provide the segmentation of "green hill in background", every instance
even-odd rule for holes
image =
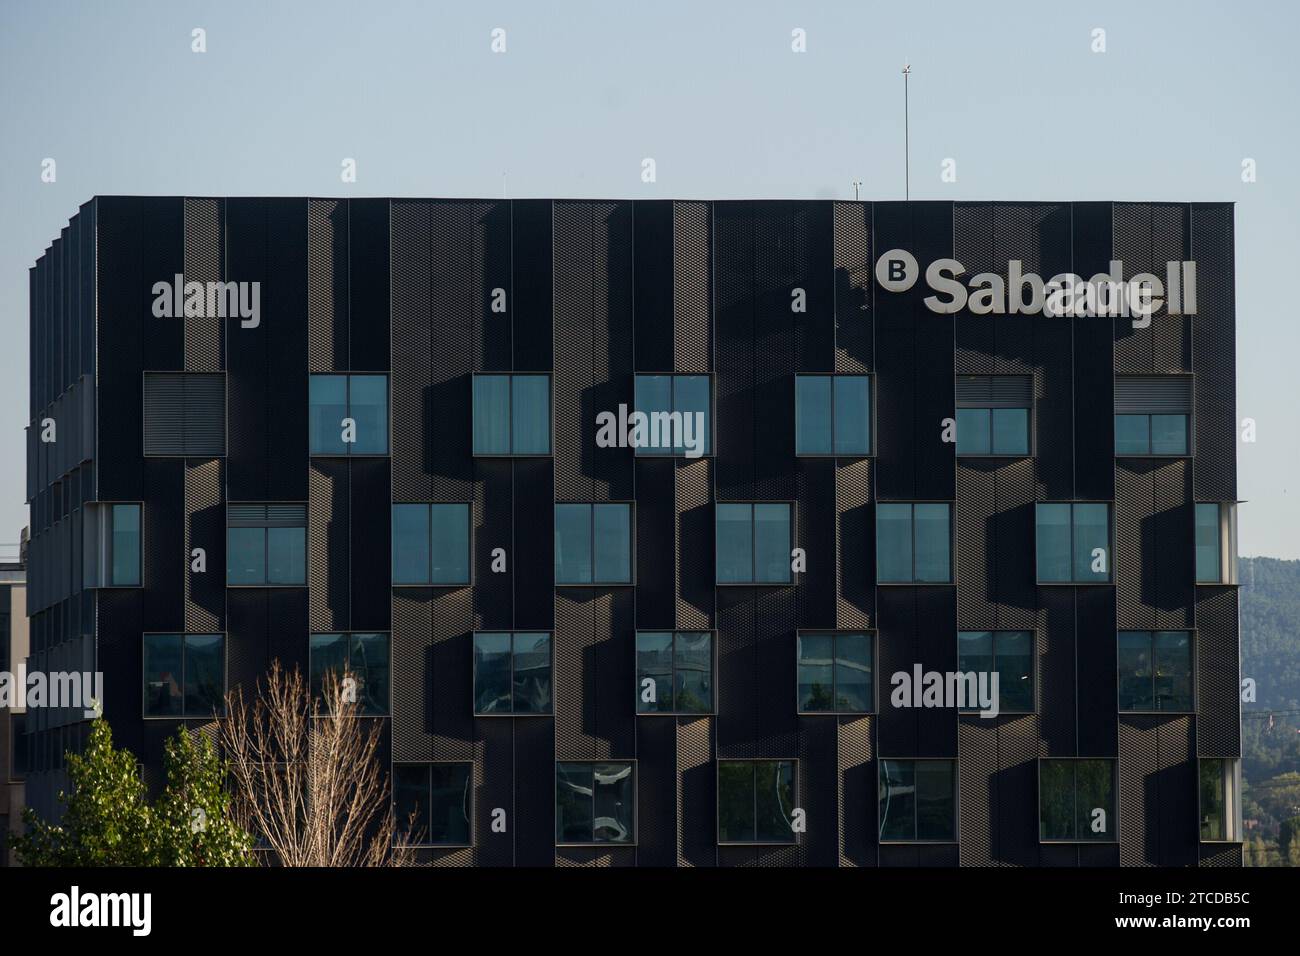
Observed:
[[[1242,677],[1256,681],[1256,701],[1243,703],[1242,772],[1247,865],[1300,865],[1300,562],[1261,557],[1240,559],[1239,592]]]

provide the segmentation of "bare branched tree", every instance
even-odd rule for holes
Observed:
[[[264,682],[258,681],[256,699],[249,706],[239,688],[227,694],[227,719],[221,722],[221,740],[230,768],[234,793],[232,811],[238,824],[258,836],[280,866],[366,867],[411,865],[415,857],[408,838],[395,826],[387,771],[377,760],[381,722],[362,718],[347,675],[327,674],[319,701],[297,669],[287,673],[276,660]]]

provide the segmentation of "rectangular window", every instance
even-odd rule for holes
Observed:
[[[870,713],[874,711],[875,697],[872,635],[864,632],[801,632],[796,636],[798,712],[803,713]]]
[[[384,455],[388,453],[388,376],[380,374],[319,374],[310,376],[309,391],[309,426],[310,454],[323,456],[364,455]]]
[[[306,506],[301,504],[264,504],[232,503],[228,506],[227,586],[300,586],[306,584]]]
[[[556,764],[555,837],[557,845],[584,844],[631,844],[635,842],[636,824],[636,778],[634,762],[561,762]]]
[[[225,374],[219,373],[169,372],[163,373],[144,373],[144,456],[211,457],[226,455],[226,427]]]
[[[1192,408],[1192,381],[1190,376],[1117,376],[1115,380],[1114,412],[1115,452],[1116,456],[1185,456],[1189,454],[1190,421]]]
[[[1111,557],[1110,536],[1111,522],[1110,503],[1062,502],[1036,504],[1036,555],[1037,579],[1039,583],[1104,583],[1111,581]]]
[[[445,763],[393,764],[393,799],[397,830],[416,846],[471,846],[471,763]]]
[[[879,502],[876,509],[877,583],[951,583],[951,505],[947,503],[903,503]]]
[[[150,634],[143,636],[143,713],[145,717],[206,718],[224,715],[224,699],[226,686],[225,637],[220,634]]]
[[[451,586],[470,584],[469,505],[464,503],[394,504],[392,508],[392,580],[395,585]]]
[[[554,580],[557,585],[630,584],[632,546],[631,505],[626,503],[603,504],[556,504],[554,527]]]
[[[950,842],[956,840],[956,778],[954,761],[925,759],[882,759],[880,763],[878,796],[881,842]]]
[[[1191,631],[1119,631],[1118,636],[1118,704],[1120,712],[1189,712],[1193,711],[1193,657]]]
[[[720,503],[715,504],[716,581],[720,584],[778,584],[792,582],[791,557],[791,505],[787,503]]]
[[[1030,455],[1033,394],[1032,376],[958,376],[956,383],[957,454],[964,456],[1004,456],[1021,457]]]
[[[1239,791],[1240,792],[1239,763],[1236,759],[1203,758],[1199,762],[1199,789],[1200,839],[1205,842],[1228,841],[1237,841],[1241,839]]]
[[[636,454],[646,456],[679,456],[695,457],[712,454],[711,434],[712,429],[711,381],[708,375],[636,375],[635,380],[634,410],[646,416],[644,440],[634,431],[637,441]]]
[[[550,714],[553,708],[551,638],[550,633],[532,632],[476,632],[473,636],[473,680],[474,714],[479,715]]]
[[[1235,503],[1209,503],[1199,502],[1194,504],[1194,539],[1196,584],[1237,584],[1237,519]]]
[[[551,378],[545,374],[478,374],[473,377],[473,454],[481,456],[545,456],[551,453]]]
[[[10,724],[11,732],[11,779],[22,779],[31,771],[31,760],[30,739],[27,732],[26,713],[12,712]]]
[[[139,586],[141,582],[141,506],[137,504],[113,504],[109,510],[110,531],[109,536],[109,558],[106,566],[110,569],[108,584],[115,587]]]
[[[1112,842],[1116,840],[1114,760],[1106,759],[1044,759],[1039,761],[1039,798],[1040,840],[1046,842]]]
[[[1032,713],[1035,709],[1034,682],[1034,657],[1033,634],[1027,631],[964,631],[958,633],[958,669],[962,674],[997,675],[998,685],[997,705],[999,713]],[[981,709],[977,701],[971,700],[969,694],[963,712],[975,712]]]
[[[797,842],[793,821],[796,804],[796,765],[794,760],[719,760],[717,764],[718,844],[789,844]]]
[[[389,714],[390,662],[390,635],[383,633],[334,633],[311,635],[309,639],[309,670],[312,693],[317,702],[322,700],[326,675],[332,673],[335,679],[340,680],[347,676],[353,680],[358,713],[367,716],[380,716]]]
[[[712,714],[714,707],[714,665],[712,635],[707,632],[640,632],[636,632],[636,711],[641,714]]]
[[[808,456],[866,456],[871,452],[871,392],[869,376],[840,375],[797,375],[795,379],[796,454]]]

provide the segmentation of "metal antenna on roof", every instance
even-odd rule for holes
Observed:
[[[905,93],[905,200],[910,199],[910,157],[909,124],[908,81],[910,74],[910,63],[905,63],[902,73],[904,77]]]

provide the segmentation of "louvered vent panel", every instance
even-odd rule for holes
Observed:
[[[212,457],[225,455],[225,382],[223,374],[189,373],[147,373],[144,380],[145,405],[144,416],[144,452],[146,456]]]
[[[957,377],[956,388],[957,407],[1010,408],[1024,408],[1032,406],[1033,387],[1031,376],[964,376]]]
[[[1117,414],[1190,414],[1192,399],[1192,379],[1188,376],[1153,377],[1149,376],[1117,376],[1115,380],[1115,394],[1114,409]]]

